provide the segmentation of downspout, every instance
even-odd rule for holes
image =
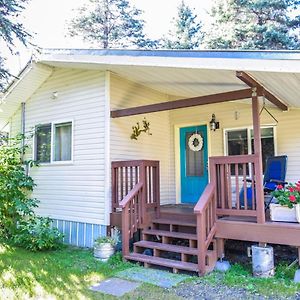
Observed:
[[[26,107],[25,102],[22,102],[21,105],[21,136],[22,134],[21,141],[21,148],[22,150],[21,155],[21,159],[24,164],[25,149],[24,151],[25,143],[25,124],[26,126],[25,119],[25,111]],[[25,165],[25,170],[27,176],[29,173],[29,168],[28,164]]]

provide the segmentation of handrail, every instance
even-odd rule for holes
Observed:
[[[199,200],[194,208],[194,212],[197,216],[197,228],[198,260],[198,264],[199,274],[204,275],[206,271],[206,258],[208,249],[210,245],[213,241],[216,231],[216,193],[216,186],[215,182],[210,182],[206,187]]]
[[[213,156],[209,158],[212,163],[214,164],[218,164],[231,163],[231,164],[247,162],[245,163],[253,163],[258,159],[258,155],[257,154],[253,154],[251,155],[239,155],[221,156]]]
[[[214,182],[213,184],[212,182],[208,184],[205,189],[195,206],[194,209],[194,213],[198,214],[202,214],[203,212],[206,208],[209,202],[211,194],[215,191],[216,186]]]
[[[122,200],[119,204],[120,208],[125,208],[129,203],[132,199],[139,191],[143,186],[143,182],[140,182],[136,184]]]
[[[143,221],[144,216],[143,215],[143,206],[145,205],[142,194],[143,192],[143,182],[138,182],[134,187],[124,198],[120,203],[120,207],[122,207],[122,250],[123,256],[129,255],[130,249],[130,238],[132,238],[135,232],[136,232]]]

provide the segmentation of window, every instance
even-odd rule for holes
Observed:
[[[54,161],[70,161],[72,156],[71,157],[72,141],[72,124],[73,123],[69,122],[67,123],[55,124],[54,127]]]
[[[45,125],[40,125],[36,127],[36,141],[35,154],[35,158],[38,162],[43,163],[47,163],[51,161],[51,124],[43,124]]]
[[[63,123],[59,123],[45,124],[36,126],[35,145],[35,160],[41,163],[72,161],[72,122],[65,122]]]
[[[235,155],[254,154],[254,138],[253,129],[249,128],[242,129],[225,130],[226,152],[227,155]],[[274,127],[262,127],[261,130],[262,157],[263,163],[263,170],[265,170],[265,166],[267,158],[275,155],[274,136]]]

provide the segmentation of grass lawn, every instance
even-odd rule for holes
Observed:
[[[89,287],[106,278],[113,276],[118,272],[132,266],[131,264],[122,262],[120,256],[116,256],[107,263],[103,263],[94,259],[91,251],[68,247],[58,251],[38,253],[34,253],[18,248],[14,247],[2,242],[0,245],[0,299],[28,299],[32,298],[39,299],[114,299],[114,297],[106,296],[99,293],[90,291]],[[235,287],[244,288],[249,291],[269,296],[284,296],[293,295],[300,290],[300,285],[292,282],[296,267],[289,269],[283,265],[277,267],[276,276],[271,279],[256,279],[251,276],[251,270],[249,266],[234,265],[230,271],[225,274],[213,273],[203,278],[194,277],[187,285],[197,282],[208,282],[212,285],[224,284],[231,287]],[[183,299],[177,296],[174,289],[162,289],[148,284],[144,284],[135,291],[123,297],[123,299]]]
[[[115,256],[112,260],[107,263],[103,263],[94,259],[91,251],[68,247],[61,250],[48,252],[34,253],[18,248],[14,247],[2,242],[0,245],[0,299],[60,299],[115,299],[114,297],[106,296],[96,292],[90,291],[89,287],[104,279],[112,276],[119,271],[133,266],[131,264],[122,262],[120,256]],[[132,293],[127,295],[124,299],[176,299],[176,296],[162,289],[145,284],[140,288]]]

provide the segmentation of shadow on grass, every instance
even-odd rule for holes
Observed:
[[[1,295],[5,298],[23,299],[27,297],[40,297],[45,298],[54,297],[58,299],[98,299],[104,297],[89,290],[90,286],[107,277],[113,276],[117,272],[132,266],[128,263],[123,263],[120,256],[115,257],[107,263],[100,262],[94,259],[91,251],[68,247],[57,251],[33,253],[19,248],[13,247],[5,243],[0,243],[0,289]]]

